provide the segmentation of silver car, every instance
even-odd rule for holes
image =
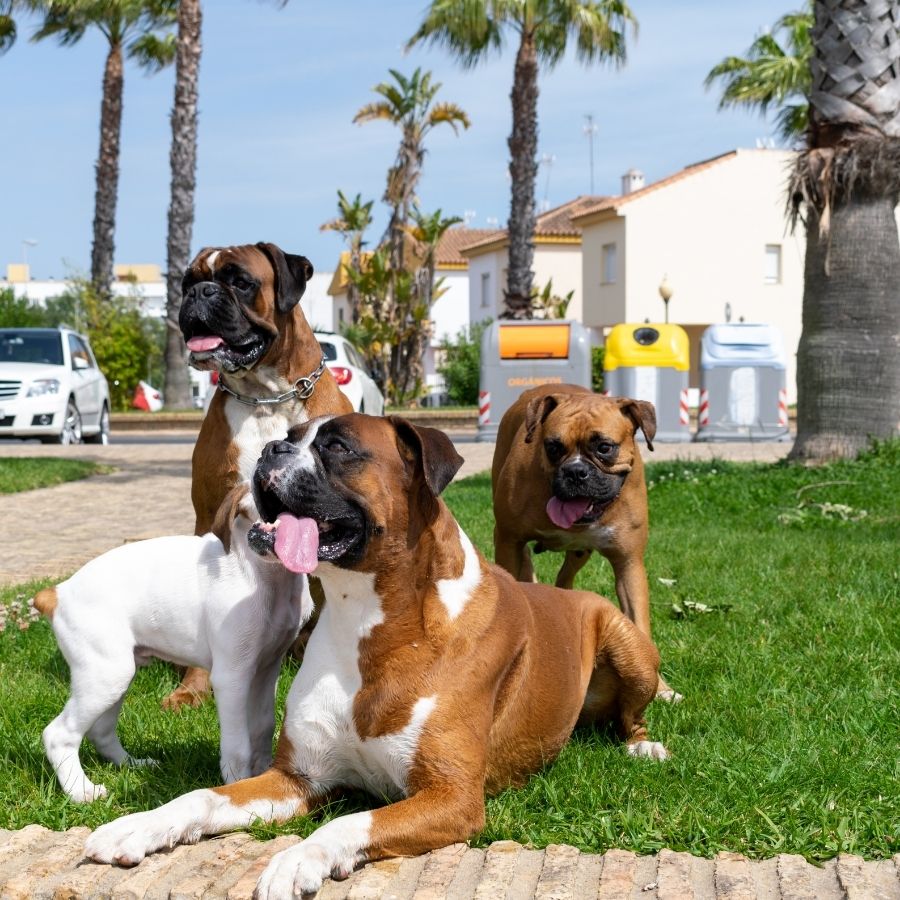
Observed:
[[[71,444],[83,441],[104,444],[109,443],[110,421],[110,404],[108,384],[98,366],[87,338],[67,328],[1,328],[0,333],[0,437],[38,438],[45,443]]]

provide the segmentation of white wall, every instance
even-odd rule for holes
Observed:
[[[575,291],[567,309],[566,317],[581,320],[583,311],[582,296],[583,291],[582,278],[582,248],[580,244],[560,244],[538,243],[535,246],[533,268],[534,273],[533,286],[541,291],[552,278],[553,295],[563,297],[571,291]]]
[[[508,257],[506,248],[469,257],[468,279],[469,283],[469,322],[478,323],[488,319],[496,319],[502,307],[502,300]],[[488,304],[483,304],[483,278],[486,274],[488,278]]]
[[[431,317],[434,323],[434,335],[431,346],[438,346],[444,337],[454,339],[462,329],[467,327],[470,321],[469,276],[467,270],[453,269],[438,269],[435,280],[442,279],[441,287],[445,292],[433,303]]]
[[[604,328],[626,320],[626,271],[625,267],[626,243],[625,218],[613,217],[608,220],[584,227],[582,239],[582,309],[583,323],[600,332]],[[603,245],[611,244],[616,247],[616,278],[614,283],[603,283]]]
[[[316,272],[308,282],[300,304],[308,322],[312,328],[328,331],[335,331],[336,320],[335,304],[333,299],[327,292],[334,274],[329,272],[322,273]]]
[[[725,304],[730,304],[732,321],[763,322],[775,325],[783,333],[788,354],[787,383],[790,403],[796,399],[795,352],[800,337],[805,243],[802,233],[789,235],[785,217],[785,186],[793,154],[784,151],[740,150],[736,156],[622,206],[627,232],[627,253],[624,258],[626,302],[624,322],[663,321],[664,308],[657,289],[665,274],[674,292],[669,304],[669,321],[686,325],[705,325],[725,321]],[[781,283],[765,283],[765,245],[781,246]]]

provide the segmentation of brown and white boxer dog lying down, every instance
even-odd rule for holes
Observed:
[[[350,412],[353,408],[324,364],[323,353],[299,304],[314,268],[306,257],[285,252],[272,243],[203,248],[185,272],[179,322],[193,368],[218,372],[220,382],[204,419],[193,454],[191,496],[195,512],[195,535],[207,533],[226,494],[239,482],[250,478],[265,443],[285,436],[291,426],[317,416]],[[210,690],[206,671],[192,667],[163,705],[174,710],[185,704],[197,705]]]
[[[283,821],[315,809],[344,788],[362,788],[397,803],[336,818],[293,847],[274,856],[256,887],[258,898],[285,898],[316,890],[329,875],[343,877],[361,863],[387,856],[414,855],[468,838],[484,826],[484,793],[520,784],[556,756],[576,725],[612,721],[631,754],[664,759],[665,747],[649,740],[642,713],[655,694],[659,656],[653,644],[614,605],[593,594],[518,582],[482,558],[439,497],[462,461],[442,431],[415,427],[403,419],[354,415],[318,419],[292,429],[287,440],[268,444],[254,474],[254,495],[265,522],[250,530],[250,544],[263,552],[275,552],[287,568],[301,572],[315,568],[328,598],[290,692],[273,768],[260,776],[223,787],[192,791],[153,811],[133,814],[103,826],[87,838],[86,855],[98,861],[134,864],[153,851],[250,824],[255,819]]]

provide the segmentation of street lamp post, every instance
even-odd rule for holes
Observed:
[[[669,321],[669,302],[674,292],[673,289],[668,280],[667,275],[664,275],[658,289],[660,295],[663,301],[665,310],[665,316],[664,320],[667,325]]]

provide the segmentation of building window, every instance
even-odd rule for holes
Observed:
[[[601,284],[615,284],[617,279],[617,248],[615,243],[602,245],[602,261]]]
[[[782,253],[782,248],[780,244],[771,244],[765,246],[765,257],[764,284],[780,284],[782,281],[782,269],[781,265]]]
[[[491,307],[490,272],[486,272],[481,274],[481,305],[482,309]]]
[[[338,307],[338,312],[339,324],[343,324],[345,320],[345,312],[343,306]]]

